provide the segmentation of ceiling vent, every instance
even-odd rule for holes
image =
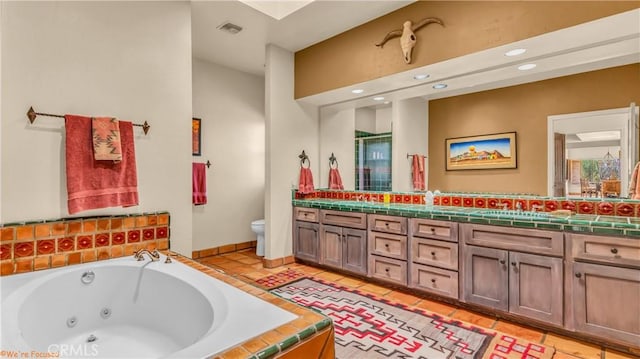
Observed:
[[[227,32],[231,34],[235,34],[239,33],[243,28],[242,27],[229,22],[225,22],[218,26],[217,25],[217,29]]]

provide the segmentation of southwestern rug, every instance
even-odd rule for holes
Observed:
[[[534,343],[422,310],[410,307],[315,278],[303,278],[271,290],[270,292],[301,305],[321,312],[333,320],[335,333],[336,349],[336,359],[376,359],[380,358],[427,359],[546,359],[553,357],[554,349],[543,345]]]

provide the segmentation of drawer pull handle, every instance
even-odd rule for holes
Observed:
[[[385,222],[385,227],[389,228],[387,227],[389,227],[389,223],[387,222]]]
[[[390,270],[389,268],[385,268],[385,272],[388,274]]]
[[[436,280],[437,279],[433,278],[432,277],[431,282],[435,284]]]
[[[431,254],[434,258],[436,256],[436,252],[434,251],[432,251]]]
[[[582,274],[580,272],[576,272],[578,273],[575,273],[575,277],[577,278],[581,278]]]
[[[618,253],[618,249],[616,248],[611,248],[611,252],[612,254],[616,254]]]
[[[305,213],[303,214],[305,218],[306,217],[308,216],[308,213]]]
[[[499,261],[501,265],[502,264],[505,264],[507,262],[503,259]]]
[[[435,233],[435,228],[433,227],[431,227],[430,230],[432,233]]]

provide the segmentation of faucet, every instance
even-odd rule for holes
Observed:
[[[541,205],[534,204],[533,206],[532,204],[531,211],[533,212],[537,212],[537,210],[542,210],[544,207]]]
[[[153,250],[152,252],[146,249],[141,249],[136,252],[135,251],[134,258],[138,261],[143,261],[144,259],[144,254],[147,254],[150,258],[152,262],[158,261],[160,259],[160,255],[158,251],[157,250]]]

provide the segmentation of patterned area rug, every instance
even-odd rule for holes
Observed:
[[[274,294],[325,314],[333,320],[336,340],[336,358],[341,359],[413,358],[423,359],[550,359],[555,349],[475,326],[415,308],[409,307],[318,279],[304,278],[271,290]]]
[[[274,274],[255,280],[255,283],[264,289],[268,290],[277,287],[281,286],[285,284],[293,281],[305,276],[305,274],[292,269],[287,269],[287,270]]]

